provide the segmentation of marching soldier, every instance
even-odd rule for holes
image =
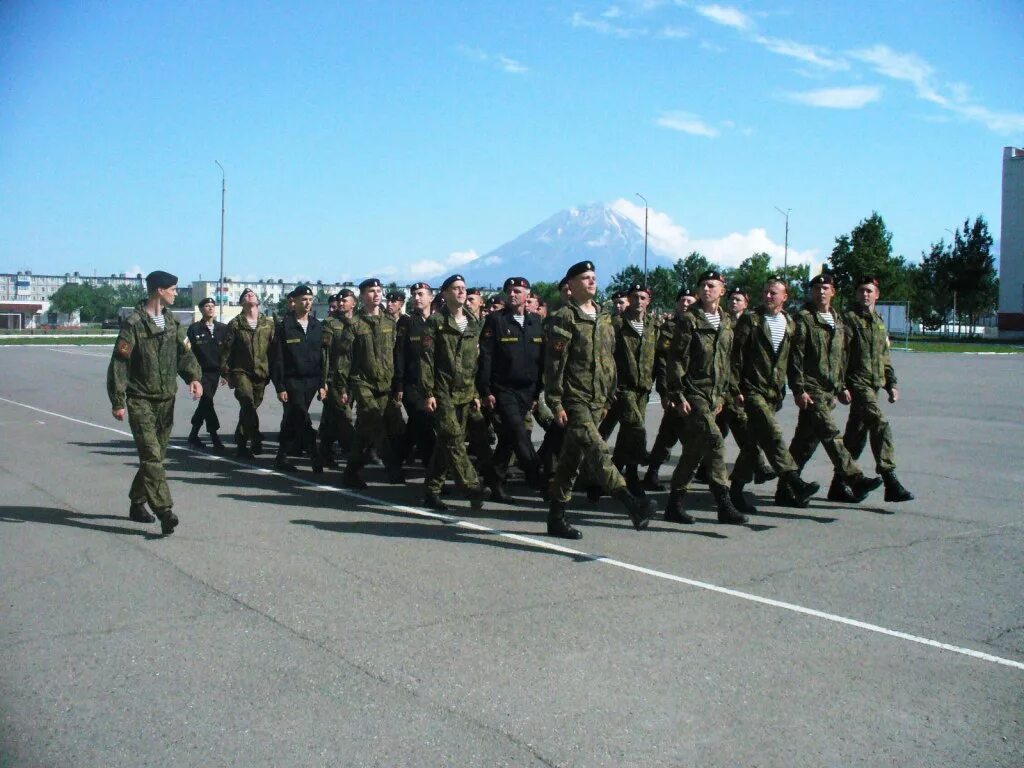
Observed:
[[[199,437],[199,430],[205,422],[215,452],[223,453],[225,448],[218,434],[220,423],[214,407],[214,399],[220,376],[220,346],[223,342],[227,331],[226,325],[215,320],[216,306],[214,299],[207,297],[198,304],[203,319],[191,324],[186,332],[194,353],[202,371],[203,394],[191,420],[192,428],[188,437],[188,446],[197,449],[206,448]]]
[[[275,323],[271,317],[261,314],[259,300],[252,288],[246,288],[240,297],[241,312],[227,324],[226,334],[220,350],[220,364],[221,376],[233,391],[240,408],[235,436],[237,447],[236,455],[240,458],[250,459],[262,452],[262,437],[259,427],[258,409],[263,401],[266,384],[270,377],[269,352],[275,338]]]
[[[129,519],[147,524],[155,519],[146,509],[146,503],[160,521],[163,536],[171,534],[180,521],[172,510],[173,503],[167,482],[164,461],[172,427],[176,388],[175,377],[180,376],[187,384],[194,400],[203,395],[201,368],[191,350],[187,335],[170,310],[177,295],[177,277],[163,271],[154,271],[146,277],[148,298],[139,303],[122,324],[108,368],[107,389],[114,419],[122,422],[127,415],[140,460],[140,465],[129,491]]]
[[[736,508],[750,515],[758,511],[748,503],[743,494],[743,487],[754,479],[759,454],[762,449],[779,477],[779,486],[775,502],[785,506],[806,507],[810,497],[819,490],[818,484],[804,482],[799,475],[799,469],[789,453],[775,415],[782,407],[789,368],[790,352],[796,328],[795,321],[784,311],[789,289],[781,276],[773,276],[765,283],[763,307],[745,313],[737,322],[732,352],[733,378],[740,392],[733,401],[745,409],[747,422],[741,449],[731,476],[730,496]]]
[[[716,503],[719,523],[744,524],[748,519],[734,507],[729,494],[729,478],[726,470],[724,440],[715,420],[732,388],[730,359],[733,339],[733,320],[719,305],[725,286],[724,277],[717,270],[709,270],[700,277],[698,284],[699,300],[678,321],[668,359],[668,393],[670,405],[682,416],[680,432],[685,432],[682,455],[671,479],[670,491],[664,517],[669,522],[693,523],[694,519],[683,509],[684,498],[699,463],[703,460],[708,472],[710,489]]]
[[[795,432],[790,445],[790,454],[798,467],[803,468],[819,444],[823,445],[834,467],[835,477],[827,495],[828,500],[855,503],[863,501],[870,492],[882,484],[881,478],[865,476],[844,445],[833,416],[836,400],[845,404],[850,402],[849,392],[845,388],[845,372],[847,351],[845,326],[830,304],[835,290],[832,274],[822,273],[810,280],[811,301],[796,316],[796,332],[791,354],[791,372],[790,381],[794,399],[800,411]]]
[[[544,386],[548,404],[555,416],[555,423],[565,428],[564,441],[549,488],[550,502],[547,525],[549,535],[578,540],[583,535],[566,521],[566,506],[582,462],[587,461],[590,475],[625,507],[635,528],[639,530],[646,528],[652,514],[652,502],[628,492],[625,481],[612,462],[610,450],[598,432],[598,426],[613,402],[616,386],[616,373],[614,363],[615,334],[610,314],[594,301],[597,291],[597,277],[593,262],[583,261],[569,267],[565,279],[571,299],[549,318],[546,335]]]
[[[426,400],[422,387],[420,372],[420,361],[426,324],[431,314],[434,291],[428,283],[418,282],[410,286],[412,311],[400,319],[397,326],[397,338],[395,352],[393,395],[404,406],[408,420],[403,455],[407,457],[415,452],[425,467],[432,456],[435,440],[432,414],[426,409]]]
[[[353,296],[352,290],[344,289],[330,298],[331,313],[323,322],[323,350],[322,361],[324,382],[327,382],[327,394],[324,399],[318,435],[320,465],[333,468],[337,466],[333,452],[334,444],[339,441],[346,452],[350,448],[354,432],[348,398],[342,398],[344,391],[337,386],[331,364],[336,356],[335,348],[341,344],[341,336],[352,312],[345,313],[345,300]]]
[[[477,388],[482,404],[497,414],[499,426],[498,444],[491,463],[484,467],[484,474],[492,490],[491,500],[504,503],[510,500],[504,491],[502,473],[514,454],[530,485],[538,489],[542,486],[536,453],[526,426],[526,420],[537,402],[541,388],[543,364],[543,327],[539,316],[524,309],[531,285],[524,277],[509,277],[502,286],[508,300],[505,309],[487,314],[482,331],[477,379]]]
[[[891,428],[878,404],[878,391],[881,387],[887,392],[889,403],[896,403],[899,398],[896,375],[890,359],[890,344],[884,320],[874,309],[880,294],[879,279],[874,276],[866,276],[859,279],[855,287],[855,306],[844,313],[843,318],[849,337],[849,350],[845,381],[851,396],[850,410],[843,441],[853,458],[859,458],[869,437],[872,451],[876,461],[876,471],[881,475],[885,489],[885,500],[891,502],[913,501],[914,497],[898,480],[895,473],[895,453]]]
[[[479,354],[480,322],[472,313],[466,311],[467,290],[464,278],[457,273],[448,277],[440,286],[445,305],[427,320],[422,341],[421,382],[428,411],[435,415],[436,441],[424,484],[424,505],[431,509],[445,512],[450,507],[439,498],[448,472],[452,470],[457,484],[468,492],[472,509],[482,509],[486,492],[466,452],[466,436],[468,411],[481,409],[475,382]]]
[[[389,403],[392,399],[397,323],[382,307],[383,291],[380,279],[370,278],[359,284],[361,307],[353,316],[342,334],[342,342],[335,354],[336,386],[343,387],[355,399],[357,414],[354,439],[342,481],[349,488],[362,489],[368,487],[360,473],[368,461],[371,448],[376,448],[385,464],[387,482],[397,484],[404,483],[398,438],[388,414]]]
[[[400,291],[392,291],[387,293],[386,297],[387,307],[387,312],[397,323],[404,314],[406,299],[404,292]]]
[[[308,446],[311,455],[313,473],[323,472],[308,412],[312,399],[318,396],[321,400],[327,395],[323,374],[323,328],[321,323],[311,312],[314,294],[307,285],[298,285],[289,295],[293,308],[277,323],[274,344],[271,350],[271,376],[278,398],[283,405],[283,413],[279,435],[279,444],[274,466],[280,471],[297,472],[297,467],[286,458],[290,450]]]

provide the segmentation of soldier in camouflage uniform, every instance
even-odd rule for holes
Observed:
[[[795,401],[800,411],[795,432],[789,447],[790,453],[797,466],[802,469],[820,442],[824,447],[835,469],[835,478],[828,494],[829,500],[856,504],[864,500],[870,492],[881,485],[881,478],[866,478],[846,448],[833,418],[836,399],[845,404],[850,402],[849,392],[845,388],[845,372],[847,352],[845,326],[830,304],[835,290],[832,274],[821,273],[810,281],[811,300],[796,317],[796,331],[791,353],[790,383]]]
[[[896,375],[891,362],[889,338],[884,320],[874,309],[880,294],[879,279],[873,276],[861,277],[855,287],[855,305],[842,315],[850,341],[845,381],[851,396],[851,405],[844,436],[844,444],[854,459],[859,458],[870,435],[871,449],[876,461],[876,470],[883,479],[886,501],[901,502],[913,500],[914,496],[898,480],[895,473],[895,454],[891,428],[878,404],[878,389],[885,388],[890,403],[896,403],[899,398]]]
[[[732,354],[733,380],[739,390],[733,401],[745,409],[746,425],[738,456],[731,477],[730,496],[738,509],[747,514],[756,514],[757,510],[744,498],[743,487],[754,479],[762,449],[780,479],[775,501],[785,506],[806,507],[808,499],[820,489],[816,483],[806,483],[799,477],[799,469],[789,453],[775,415],[782,407],[789,368],[790,350],[796,330],[795,321],[784,311],[789,289],[781,276],[773,276],[764,284],[764,306],[744,313],[736,324]]]
[[[647,528],[654,507],[648,500],[630,493],[623,478],[612,461],[610,449],[599,434],[598,427],[614,399],[616,390],[616,373],[614,361],[615,333],[610,314],[594,301],[597,290],[597,277],[593,262],[585,261],[571,266],[565,275],[571,300],[550,317],[545,333],[546,340],[544,382],[548,404],[555,415],[555,423],[565,428],[565,437],[549,489],[550,504],[547,525],[549,535],[573,539],[581,538],[582,534],[565,520],[566,506],[582,463],[586,462],[590,476],[625,507],[635,528],[639,530]]]
[[[332,368],[335,372],[335,386],[345,390],[344,399],[349,391],[356,402],[357,416],[354,439],[342,481],[349,488],[362,489],[368,487],[360,474],[368,460],[370,447],[376,447],[385,465],[387,482],[395,484],[404,484],[404,478],[401,467],[401,454],[393,424],[387,417],[388,404],[392,399],[392,389],[397,323],[382,307],[383,290],[380,279],[370,278],[359,284],[361,307],[353,316],[342,333],[340,344],[336,347]]]
[[[241,312],[227,324],[227,328],[220,352],[221,376],[233,391],[240,407],[240,411],[235,435],[238,458],[250,459],[262,452],[262,438],[259,427],[258,409],[261,404],[270,374],[269,361],[269,351],[275,337],[275,323],[271,317],[261,314],[259,300],[252,288],[245,288],[240,298]]]
[[[457,484],[468,492],[473,509],[482,509],[486,491],[466,452],[466,434],[469,411],[480,411],[480,404],[475,383],[482,323],[465,309],[467,292],[464,278],[456,273],[448,277],[440,286],[445,305],[430,316],[424,328],[420,363],[421,383],[428,411],[435,415],[436,442],[424,483],[424,505],[431,509],[445,511],[450,508],[439,498],[448,472],[452,470]]]
[[[162,533],[169,536],[179,522],[172,509],[173,503],[167,483],[164,462],[172,427],[177,375],[188,384],[193,400],[202,397],[202,372],[188,342],[185,330],[174,317],[170,309],[177,295],[177,277],[163,271],[154,271],[146,277],[148,297],[123,321],[107,372],[107,390],[114,418],[122,422],[127,414],[140,459],[140,465],[129,491],[129,519],[139,522],[153,522],[153,516],[145,509],[146,502],[160,521]]]
[[[320,461],[323,466],[336,467],[333,450],[334,444],[339,441],[344,451],[348,452],[354,437],[350,401],[347,393],[339,389],[331,365],[340,353],[341,337],[354,308],[354,293],[347,288],[331,297],[331,312],[323,324],[323,353],[324,381],[328,382],[327,395],[324,400],[318,434]],[[346,304],[350,307],[346,313]]]
[[[646,411],[651,389],[654,382],[654,367],[660,323],[647,312],[652,295],[649,287],[636,283],[626,292],[629,304],[625,310],[612,319],[616,338],[614,355],[617,372],[617,389],[616,398],[609,416],[614,413],[620,426],[612,457],[613,463],[618,467],[624,467],[624,476],[631,494],[643,496],[644,492],[638,473],[638,466],[649,461],[646,446]]]
[[[428,464],[432,455],[435,442],[433,416],[427,409],[421,382],[420,369],[423,336],[426,324],[432,312],[433,288],[426,282],[417,282],[410,287],[412,311],[400,319],[397,326],[397,338],[395,350],[395,370],[392,388],[394,398],[404,406],[408,420],[403,443],[403,460],[415,454],[424,466]]]
[[[728,524],[744,524],[747,518],[734,507],[728,492],[729,479],[726,470],[724,440],[715,419],[722,408],[726,394],[734,394],[730,359],[733,339],[733,320],[719,305],[726,284],[723,277],[717,270],[709,270],[700,277],[698,284],[699,300],[678,321],[668,359],[668,402],[683,418],[681,429],[686,435],[681,458],[672,476],[665,516],[666,521],[689,524],[695,521],[683,508],[683,500],[699,463],[703,460],[708,472],[709,486],[716,503],[719,521]]]
[[[654,386],[662,404],[663,414],[655,440],[648,457],[648,468],[643,481],[643,487],[647,490],[658,491],[665,490],[658,478],[660,467],[668,459],[671,449],[679,439],[682,428],[682,416],[668,404],[667,388],[668,355],[679,319],[697,300],[695,295],[684,287],[678,292],[674,315],[660,323],[654,367]]]

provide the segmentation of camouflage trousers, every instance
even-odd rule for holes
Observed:
[[[170,509],[173,503],[166,478],[164,463],[173,422],[174,398],[158,401],[128,397],[127,402],[128,420],[140,459],[140,465],[129,491],[129,500],[134,503],[148,502],[152,510]]]
[[[664,464],[669,457],[672,447],[678,442],[683,431],[683,418],[668,402],[666,398],[662,397],[662,405],[664,411],[648,460],[651,466]]]
[[[869,437],[871,447],[876,463],[876,471],[880,473],[896,470],[895,454],[892,430],[879,405],[876,390],[856,388],[851,390],[852,400],[843,440],[848,451],[855,460],[859,458]]]
[[[604,408],[576,402],[566,402],[564,406],[568,418],[561,450],[550,485],[550,500],[568,502],[571,498],[571,491],[582,466],[585,467],[588,479],[610,494],[626,488],[625,481],[614,465],[609,447],[600,434],[599,429]]]
[[[327,456],[331,453],[335,442],[339,441],[343,449],[347,451],[351,448],[354,438],[355,429],[352,422],[352,410],[349,402],[342,403],[340,394],[333,386],[328,389],[327,397],[323,402],[321,417],[318,430],[319,448],[321,455]]]
[[[775,417],[775,413],[782,408],[782,401],[769,401],[760,394],[746,394],[745,399],[745,435],[741,438],[738,433],[736,437],[741,449],[732,473],[732,481],[744,484],[752,483],[759,458],[759,451],[763,451],[771,467],[780,475],[797,471],[797,467],[792,458],[786,445],[782,431]]]
[[[481,488],[481,481],[467,453],[466,444],[468,422],[472,407],[470,403],[458,405],[438,399],[434,419],[436,438],[432,455],[427,469],[424,486],[425,491],[437,495],[441,493],[448,473],[452,473],[457,484],[464,489],[475,490]]]
[[[690,400],[691,411],[678,421],[680,441],[684,433],[686,437],[680,459],[671,477],[670,486],[671,491],[686,491],[698,468],[702,461],[707,471],[709,481],[711,485],[725,486],[729,485],[729,477],[726,467],[724,438],[716,421],[715,408],[706,400],[696,397]]]
[[[267,381],[251,378],[243,373],[232,373],[228,381],[234,385],[234,395],[240,406],[237,434],[245,441],[260,441],[258,409],[263,401]]]
[[[846,448],[833,418],[836,399],[834,395],[818,391],[810,391],[814,403],[799,412],[796,429],[789,447],[789,451],[795,464],[802,470],[813,454],[819,443],[823,446],[833,465],[835,472],[844,479],[860,475],[861,471]]]
[[[388,465],[397,465],[400,461],[397,444],[404,430],[404,422],[396,404],[388,391],[376,392],[368,387],[356,386],[353,392],[356,406],[356,423],[350,451],[349,465],[358,468],[365,464],[371,447],[376,448],[381,459]]]
[[[617,467],[626,464],[645,464],[648,459],[646,447],[646,412],[649,399],[649,392],[629,390],[620,390],[611,410],[616,413],[619,429],[612,458],[613,462]]]

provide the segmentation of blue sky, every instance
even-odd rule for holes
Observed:
[[[895,250],[912,259],[968,217],[984,214],[998,239],[1002,146],[1024,144],[1024,5],[1014,0],[984,2],[608,2],[110,3],[7,0],[0,10],[0,270],[115,272],[166,268],[188,279],[217,274],[220,242],[220,160],[227,172],[226,272],[235,276],[333,279],[377,274],[411,280],[414,263],[456,265],[472,279],[472,261],[564,208],[599,201],[629,211],[641,191],[652,206],[652,227],[679,248],[698,247],[732,263],[758,248],[781,254],[784,220],[775,207],[791,208],[790,255],[814,261],[826,258],[835,238],[878,209],[894,234]]]

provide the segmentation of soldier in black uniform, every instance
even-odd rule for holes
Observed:
[[[420,379],[420,361],[424,329],[432,311],[434,291],[427,282],[417,282],[410,287],[412,311],[400,319],[398,323],[394,359],[394,377],[392,387],[393,398],[404,406],[408,420],[403,445],[403,461],[414,453],[425,467],[433,452],[435,439],[432,413],[426,409],[426,402]]]
[[[486,316],[481,337],[479,365],[477,375],[477,389],[483,405],[497,413],[499,426],[498,443],[491,464],[483,468],[485,478],[492,490],[491,499],[499,502],[510,501],[504,491],[502,472],[514,454],[530,485],[539,490],[542,484],[536,453],[524,421],[536,405],[542,385],[543,361],[543,325],[539,316],[524,309],[530,286],[524,277],[510,277],[504,282],[503,289],[508,297],[505,307]]]
[[[314,472],[323,472],[323,466],[315,446],[316,440],[310,425],[308,411],[313,398],[326,396],[323,368],[323,326],[311,312],[314,293],[307,285],[299,285],[289,295],[294,309],[285,314],[278,322],[271,352],[271,378],[278,396],[284,407],[275,469],[294,473],[298,468],[286,459],[291,444],[310,445]]]
[[[191,420],[192,427],[188,437],[188,445],[193,448],[204,450],[205,446],[199,437],[199,430],[205,422],[215,452],[223,453],[225,448],[218,435],[220,423],[214,407],[214,398],[220,378],[220,345],[224,341],[228,326],[213,319],[216,309],[215,299],[207,297],[198,304],[203,319],[190,325],[186,333],[193,352],[202,370],[202,380],[203,394]]]

